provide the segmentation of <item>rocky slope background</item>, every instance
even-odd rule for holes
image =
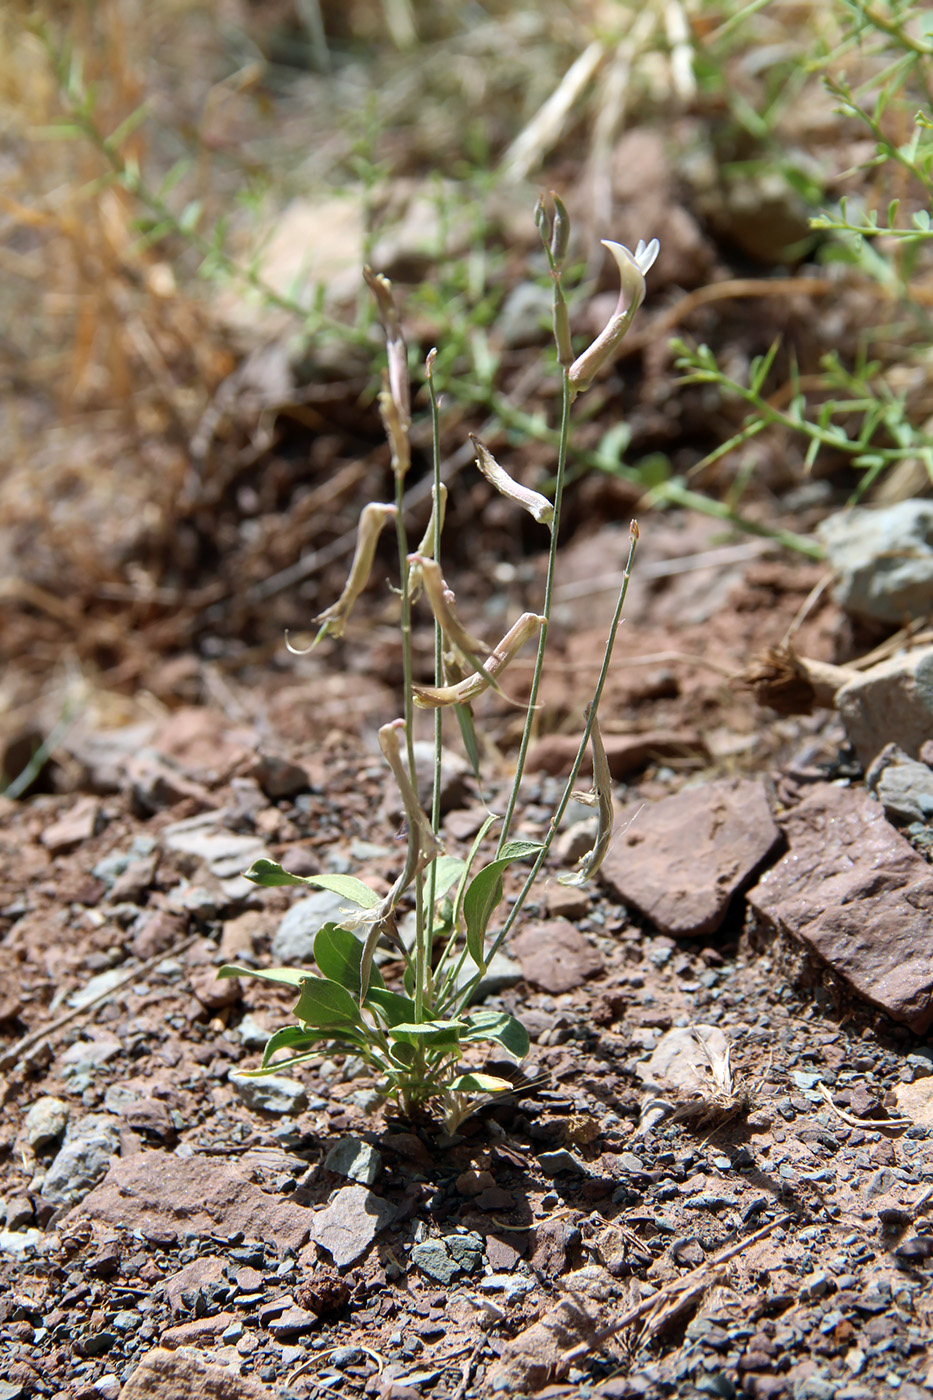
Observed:
[[[3,564],[0,868],[0,1400],[363,1395],[469,1400],[493,1394],[916,1400],[929,1393],[933,1084],[933,507],[929,499],[929,145],[930,31],[920,6],[885,4],[858,30],[845,6],[774,3],[743,19],[737,6],[563,7],[252,6],[110,1],[89,11],[2,15],[5,290]],[[299,874],[354,873],[381,893],[399,873],[399,816],[373,736],[398,711],[401,663],[385,554],[343,640],[296,657],[283,644],[341,591],[361,503],[384,495],[389,460],[376,405],[382,346],[358,277],[364,261],[393,277],[416,367],[438,345],[450,567],[461,608],[481,631],[538,604],[544,569],[536,541],[473,469],[468,431],[482,432],[522,481],[546,490],[555,457],[555,375],[533,203],[555,187],[575,215],[579,335],[597,332],[616,298],[594,256],[599,237],[662,239],[645,308],[576,427],[547,671],[517,831],[542,836],[573,760],[636,514],[642,537],[601,717],[616,806],[616,835],[597,879],[576,890],[555,877],[593,844],[592,811],[573,803],[542,885],[479,989],[483,1005],[518,1015],[533,1042],[523,1066],[491,1063],[515,1084],[457,1127],[396,1117],[357,1061],[337,1053],[294,1073],[247,1079],[291,1001],[268,983],[215,976],[221,963],[310,965],[313,936],[342,900],[249,884],[242,871],[267,856]],[[450,853],[466,853],[488,810],[501,810],[518,736],[515,708],[492,696],[481,708],[488,774],[481,789],[452,741],[444,765],[443,836]],[[414,536],[427,521],[430,421],[417,396],[406,512]],[[419,619],[415,652],[427,672],[433,639]]]

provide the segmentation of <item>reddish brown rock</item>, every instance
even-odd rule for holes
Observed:
[[[780,832],[772,818],[763,783],[734,777],[691,788],[653,804],[633,804],[619,812],[617,835],[601,869],[601,878],[622,901],[640,910],[660,931],[677,936],[696,936],[714,931],[721,926],[733,897],[749,883],[780,841]]]
[[[241,1229],[247,1239],[270,1239],[280,1248],[300,1248],[308,1238],[312,1213],[305,1207],[262,1191],[254,1184],[248,1154],[236,1161],[201,1157],[180,1158],[171,1153],[144,1152],[113,1162],[104,1180],[65,1218],[72,1223],[79,1217],[97,1223],[141,1230],[149,1237],[189,1232],[206,1235],[216,1232],[228,1236]]]
[[[197,1397],[201,1400],[271,1400],[275,1393],[273,1389],[226,1367],[203,1361],[187,1352],[178,1353],[159,1347],[146,1353],[120,1392],[121,1400],[177,1400],[181,1397]]]
[[[538,1390],[565,1374],[569,1364],[564,1359],[566,1353],[581,1343],[592,1345],[594,1337],[606,1319],[616,1289],[611,1276],[599,1266],[591,1265],[568,1275],[562,1297],[552,1303],[541,1319],[505,1343],[499,1356],[488,1371],[486,1383],[491,1391],[507,1390],[512,1393]]]
[[[209,1344],[215,1341],[231,1324],[240,1320],[238,1314],[231,1312],[221,1312],[206,1317],[194,1318],[163,1330],[159,1336],[160,1345],[171,1349]]]
[[[100,828],[102,820],[100,804],[94,797],[83,797],[77,801],[67,813],[43,830],[40,839],[43,845],[54,854],[60,854],[72,850],[95,835]]]
[[[659,731],[636,734],[607,734],[603,736],[610,771],[613,778],[619,780],[660,759],[706,756],[705,744],[697,733],[689,731]],[[533,744],[528,755],[528,768],[532,771],[544,771],[555,776],[569,773],[579,747],[579,739],[575,735],[549,735]],[[587,753],[580,771],[585,774],[592,771],[592,758]]]
[[[198,1257],[165,1280],[165,1297],[169,1305],[173,1317],[178,1317],[188,1309],[182,1295],[186,1293],[196,1293],[201,1288],[225,1282],[225,1259],[219,1255],[205,1255]]]
[[[882,808],[863,793],[824,784],[789,812],[783,822],[791,849],[748,895],[757,914],[782,932],[808,945],[865,999],[921,1034],[933,1024],[933,964],[929,955],[933,923],[933,871],[886,820]]]
[[[547,921],[529,925],[511,939],[509,946],[521,964],[523,974],[527,981],[551,993],[566,992],[582,984],[586,979],[602,970],[603,962],[601,955],[567,919],[552,919]]]

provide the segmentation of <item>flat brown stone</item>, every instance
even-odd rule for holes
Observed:
[[[162,1152],[143,1152],[113,1161],[105,1178],[65,1220],[80,1218],[128,1229],[142,1228],[147,1235],[191,1232],[206,1235],[217,1232],[228,1236],[240,1231],[249,1239],[272,1240],[280,1248],[300,1248],[308,1239],[312,1213],[309,1209],[262,1191],[253,1181],[248,1159],[232,1161],[200,1156],[185,1158]]]
[[[882,808],[864,793],[826,785],[816,789],[783,819],[790,849],[749,894],[749,902],[759,916],[784,933],[808,945],[863,998],[921,1034],[933,1024],[933,962],[930,955],[933,930],[933,870],[886,820]]]
[[[616,836],[601,868],[600,877],[622,901],[638,909],[663,932],[677,936],[696,936],[714,931],[722,924],[734,895],[745,887],[781,840],[771,814],[763,783],[734,777],[691,788],[655,803],[631,805],[619,811]]]
[[[701,737],[694,731],[654,731],[638,734],[603,734],[603,741],[612,778],[619,780],[660,759],[706,756],[706,747]],[[529,771],[544,771],[552,775],[569,773],[579,747],[579,736],[553,734],[545,737],[533,744],[529,751],[527,764]],[[592,772],[592,756],[587,753],[580,771],[584,774]]]
[[[566,918],[556,918],[526,926],[510,940],[509,947],[518,959],[526,980],[548,992],[557,993],[568,991],[582,984],[586,979],[602,970],[603,962],[601,954]]]
[[[188,1353],[178,1353],[159,1347],[146,1353],[120,1392],[122,1400],[179,1400],[183,1397],[196,1397],[200,1400],[270,1400],[276,1392],[251,1378],[241,1376],[231,1369],[204,1361]]]

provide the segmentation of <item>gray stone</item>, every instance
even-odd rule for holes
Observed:
[[[889,820],[899,823],[926,822],[933,818],[933,770],[926,763],[910,758],[897,744],[889,743],[882,749],[866,774],[866,783],[879,799]]]
[[[299,1111],[304,1107],[307,1097],[305,1087],[299,1082],[281,1075],[270,1075],[257,1079],[248,1078],[234,1069],[228,1073],[228,1079],[240,1099],[248,1107],[254,1110],[274,1114],[286,1114]]]
[[[242,1044],[246,1049],[259,1050],[264,1048],[270,1036],[270,1031],[264,1028],[251,1013],[246,1013],[235,1027],[236,1032],[239,1036]]]
[[[218,880],[227,880],[240,876],[255,860],[266,856],[265,844],[256,837],[239,835],[220,826],[223,817],[216,812],[208,812],[167,826],[162,833],[162,842],[166,849],[188,858],[188,874],[192,873],[199,863],[203,863]]]
[[[272,956],[276,962],[289,966],[310,966],[313,962],[313,949],[314,937],[324,924],[331,922],[339,924],[349,906],[345,897],[327,890],[319,890],[306,895],[293,904],[282,919],[272,942]]]
[[[411,1253],[411,1259],[421,1272],[438,1282],[447,1285],[461,1272],[460,1266],[450,1255],[443,1240],[439,1239],[430,1239],[413,1246]]]
[[[802,1280],[800,1286],[800,1296],[803,1301],[813,1301],[822,1297],[835,1290],[836,1284],[824,1270],[816,1270]]]
[[[34,1149],[46,1146],[58,1139],[65,1131],[70,1113],[69,1105],[62,1100],[53,1096],[42,1096],[30,1106],[25,1119],[25,1130],[28,1143]]]
[[[926,647],[890,658],[851,680],[836,693],[836,704],[848,736],[863,767],[867,768],[888,742],[895,741],[910,758],[919,758],[922,745],[933,735],[933,647]]]
[[[23,1231],[16,1231],[4,1229],[0,1230],[0,1255],[5,1254],[20,1259],[24,1258],[31,1250],[40,1248],[44,1241],[48,1239],[40,1229],[31,1228]]]
[[[54,1205],[74,1205],[87,1195],[106,1175],[112,1158],[120,1149],[120,1125],[117,1119],[109,1115],[95,1114],[76,1119],[68,1128],[63,1145],[55,1157],[46,1175],[42,1191],[43,1199]]]
[[[355,1185],[340,1189],[327,1207],[314,1213],[310,1232],[313,1240],[330,1254],[336,1266],[340,1268],[353,1264],[365,1254],[378,1234],[395,1220],[396,1208],[361,1185]]]
[[[486,972],[471,997],[471,1004],[479,1003],[489,996],[493,996],[516,985],[524,979],[524,974],[520,963],[500,949],[491,959]],[[475,974],[476,970],[471,961],[467,962],[461,970],[457,980],[458,987],[464,986]]]
[[[81,987],[67,998],[67,1005],[76,1009],[80,1009],[91,1004],[104,994],[110,991],[125,979],[132,966],[132,964],[110,968],[92,977]],[[71,1046],[76,1055],[81,1053]],[[64,1063],[69,1063],[66,1057],[62,1057]],[[81,1045],[82,1041],[75,1044]]]
[[[890,1168],[880,1168],[870,1175],[864,1186],[865,1201],[870,1201],[891,1191],[897,1184],[898,1179]]]
[[[117,1055],[123,1048],[120,1040],[112,1032],[96,1030],[91,1039],[77,1041],[66,1049],[59,1059],[60,1074],[75,1093],[81,1093],[90,1086],[99,1068]]]
[[[586,1174],[587,1168],[584,1162],[572,1152],[566,1149],[560,1149],[553,1151],[538,1153],[537,1162],[544,1175],[553,1177],[563,1172],[571,1172]]]
[[[860,617],[900,624],[908,617],[925,617],[933,608],[933,501],[907,500],[883,509],[854,508],[827,518],[816,531],[826,547],[828,559],[834,571],[836,600],[846,611]]]
[[[452,1234],[446,1237],[446,1245],[451,1257],[468,1273],[478,1267],[482,1260],[485,1244],[484,1238],[479,1234],[473,1231],[466,1231],[462,1233]]]
[[[616,1163],[625,1171],[632,1174],[642,1174],[646,1170],[643,1162],[636,1154],[626,1151],[619,1154],[615,1159]]]
[[[640,910],[663,932],[679,936],[695,936],[715,931],[723,923],[734,895],[744,888],[780,842],[780,833],[771,816],[764,783],[734,777],[687,789],[653,804],[631,804],[619,813],[619,835],[607,854],[599,876],[620,899]]]
[[[823,784],[786,815],[783,822],[790,849],[749,894],[749,902],[758,915],[786,935],[805,943],[862,997],[921,1034],[933,1024],[933,966],[930,959],[930,931],[933,926],[933,870],[887,822],[879,805],[864,793]]]
[[[382,1169],[382,1159],[379,1153],[366,1142],[356,1138],[348,1137],[340,1140],[327,1154],[324,1160],[325,1169],[368,1186],[373,1185]]]

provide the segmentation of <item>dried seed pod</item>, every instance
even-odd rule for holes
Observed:
[[[479,667],[479,662],[475,660],[476,654],[488,650],[487,644],[473,637],[459,621],[453,607],[454,595],[443,579],[440,567],[434,560],[419,553],[408,556],[409,565],[419,570],[428,601],[447,642],[474,666]]]
[[[547,621],[543,616],[526,612],[517,621],[485,661],[482,672],[478,672],[453,685],[438,687],[414,685],[413,692],[415,704],[421,708],[438,708],[449,705],[464,704],[486,690],[508,665],[522,647]]]
[[[321,625],[318,634],[311,646],[301,649],[292,646],[286,633],[286,645],[293,654],[307,654],[324,635],[342,636],[354,604],[368,583],[379,536],[385,524],[397,514],[396,506],[388,504],[370,503],[362,510],[358,528],[357,541],[348,579],[340,598],[331,606],[315,617],[314,621]]]
[[[536,521],[551,528],[554,514],[553,504],[543,495],[514,481],[498,463],[482,442],[475,435],[470,434],[476,453],[476,465],[489,482],[503,495],[519,504],[532,515]]]

